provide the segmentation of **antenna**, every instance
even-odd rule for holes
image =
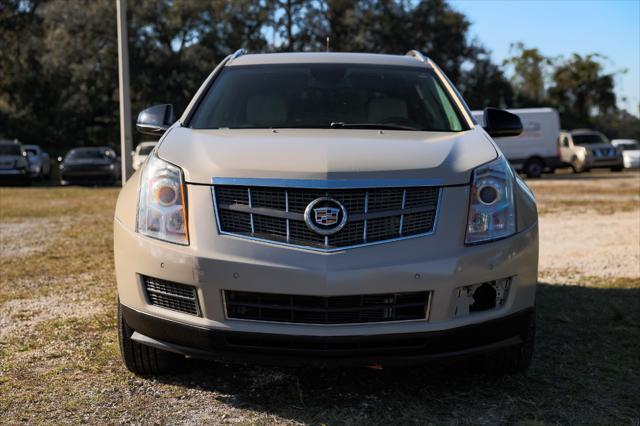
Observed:
[[[326,38],[326,52],[329,52],[330,50],[330,38],[328,35]]]

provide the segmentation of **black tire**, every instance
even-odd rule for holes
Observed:
[[[127,369],[135,374],[141,376],[158,375],[172,371],[180,358],[175,354],[140,344],[130,339],[134,331],[126,323],[123,318],[121,305],[118,301],[118,338],[122,358]]]
[[[523,341],[520,345],[510,347],[485,355],[485,371],[490,374],[496,375],[517,374],[522,374],[526,373],[530,365],[534,350],[535,340],[535,310],[530,316],[528,322],[523,328],[521,334]]]
[[[615,166],[617,167],[612,167],[609,169],[613,172],[622,172],[624,168],[623,166]]]
[[[541,160],[536,158],[531,158],[533,159],[528,160],[524,167],[524,171],[528,178],[539,178],[542,174],[544,170],[544,164]]]

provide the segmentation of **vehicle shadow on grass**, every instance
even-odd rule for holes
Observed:
[[[178,374],[157,378],[162,382],[210,391],[214,398],[233,407],[251,410],[305,423],[364,423],[368,424],[422,422],[513,422],[523,420],[568,423],[577,422],[632,423],[640,417],[640,397],[637,387],[640,379],[640,288],[602,288],[540,284],[537,304],[538,330],[533,364],[527,376],[492,377],[482,374],[475,360],[378,370],[362,368],[336,369],[290,369],[220,364],[193,360]]]

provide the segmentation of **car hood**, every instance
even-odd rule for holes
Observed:
[[[471,171],[479,165],[495,159],[497,152],[487,135],[479,127],[463,132],[424,132],[341,129],[241,129],[198,130],[176,127],[168,132],[158,150],[159,157],[182,168],[187,182],[203,184],[211,184],[213,177],[238,178],[303,179],[324,180],[362,180],[385,179],[391,180],[430,179],[444,185],[469,184]]]

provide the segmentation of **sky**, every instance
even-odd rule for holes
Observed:
[[[471,23],[470,36],[477,38],[479,42],[492,51],[492,59],[498,63],[509,56],[510,44],[520,41],[527,47],[537,47],[543,55],[552,57],[561,56],[567,57],[574,53],[582,54],[599,53],[606,56],[605,67],[606,73],[626,69],[626,73],[615,78],[618,106],[635,115],[639,115],[640,93],[640,0],[450,0],[451,7],[465,14]]]

